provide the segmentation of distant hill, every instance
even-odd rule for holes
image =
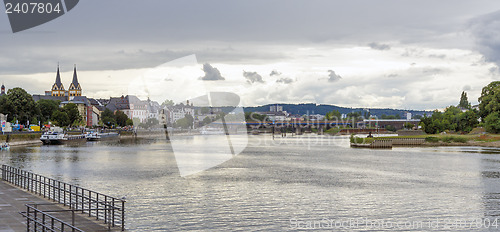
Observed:
[[[367,110],[369,111],[371,115],[375,115],[380,118],[383,115],[399,115],[404,118],[406,112],[410,112],[413,116],[418,115],[424,115],[425,112],[428,115],[432,114],[432,111],[413,110],[391,109],[387,108],[383,109],[377,108],[355,108],[343,107],[332,105],[325,105],[323,104],[317,105],[313,103],[308,103],[304,104],[278,104],[278,105],[283,107],[283,110],[289,113],[300,115],[309,114],[319,114],[323,115],[334,110],[338,110],[342,114],[347,114],[353,112],[363,112]],[[268,104],[268,105],[259,106],[255,107],[244,107],[244,112],[267,112],[271,109],[269,107],[277,104]]]

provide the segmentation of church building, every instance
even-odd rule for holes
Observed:
[[[82,96],[82,89],[78,81],[77,75],[76,64],[74,68],[73,79],[68,90],[65,90],[65,89],[61,81],[59,66],[58,65],[55,83],[53,85],[51,91],[47,91],[46,90],[46,94],[50,92],[51,97],[52,96],[59,97],[67,97],[70,101],[73,97],[78,96]]]

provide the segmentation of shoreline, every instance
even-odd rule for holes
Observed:
[[[459,146],[487,147],[492,148],[500,148],[500,140],[496,141],[481,141],[470,139],[465,142],[457,142],[453,141],[447,142],[442,141],[434,142],[430,142],[426,141],[419,145],[394,145],[394,147],[436,147]],[[43,144],[37,137],[36,139],[30,138],[15,138],[14,141],[9,142],[9,146],[15,146],[34,145]],[[161,135],[153,133],[151,134],[137,134],[139,135],[130,134],[120,135],[120,138],[128,139],[135,138],[140,138],[144,139],[153,138],[160,136]],[[195,135],[198,133],[194,133],[180,133],[175,135]],[[437,135],[427,135],[429,137],[433,137]],[[422,136],[415,136],[415,138],[422,138]],[[332,136],[338,136],[337,134]],[[403,136],[407,138],[409,136]],[[457,136],[456,134],[452,136]]]
[[[379,141],[390,140],[392,144],[389,147],[439,147],[460,146],[481,147],[500,148],[500,135],[492,134],[470,134],[466,135],[454,134],[434,134],[430,135],[421,135],[399,136],[376,137],[367,139],[354,136],[354,143],[351,137],[351,144],[355,144],[351,147],[365,147],[378,148]],[[359,144],[366,144],[369,146],[359,146]]]
[[[44,143],[40,140],[39,139],[35,140],[30,140],[18,141],[8,142],[9,146],[18,146],[29,145],[42,144]]]

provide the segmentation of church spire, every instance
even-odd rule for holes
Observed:
[[[59,64],[58,63],[56,78],[56,80],[52,87],[51,95],[54,96],[64,96],[65,91],[62,83],[61,80],[59,66]]]
[[[76,68],[76,64],[75,63],[74,70],[73,79],[71,85],[70,83],[69,92],[69,96],[72,97],[77,96],[81,96],[81,94],[82,90],[80,85],[78,82],[77,72]]]
[[[77,88],[79,85],[77,75],[76,65],[75,63],[74,70],[74,71],[72,83],[75,88]]]
[[[59,89],[62,85],[60,74],[59,66],[58,64],[57,71],[57,72],[55,84]]]

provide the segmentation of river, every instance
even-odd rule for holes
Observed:
[[[126,197],[126,228],[131,231],[161,231],[184,230],[222,231],[270,231],[320,229],[334,230],[393,231],[398,230],[423,231],[476,230],[480,231],[497,230],[500,222],[496,223],[500,213],[500,150],[490,148],[458,147],[396,148],[389,150],[354,149],[349,147],[348,137],[314,136],[277,137],[273,142],[268,135],[255,135],[248,138],[248,145],[242,153],[221,164],[195,174],[181,177],[171,143],[163,140],[127,139],[116,141],[89,142],[78,145],[12,147],[10,151],[0,152],[0,164],[7,164],[116,197]],[[184,136],[183,140],[193,144],[206,142],[205,136]]]

